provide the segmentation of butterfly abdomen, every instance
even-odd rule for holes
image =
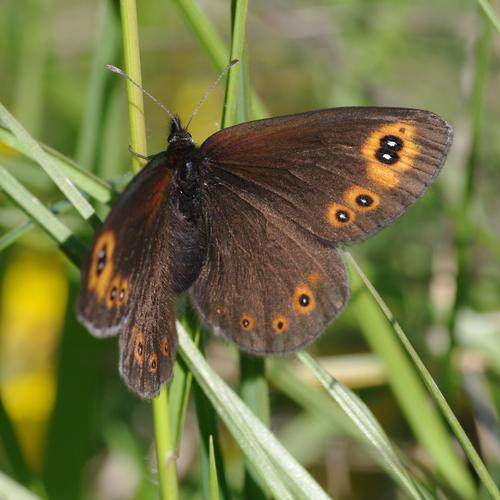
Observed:
[[[195,148],[186,151],[179,158],[172,185],[169,195],[172,208],[171,239],[173,251],[172,262],[172,275],[175,293],[180,293],[188,289],[199,275],[206,253],[206,240],[202,214],[201,182],[198,162],[194,158]]]

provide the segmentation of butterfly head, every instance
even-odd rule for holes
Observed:
[[[174,115],[171,121],[170,128],[168,139],[168,143],[169,149],[178,149],[189,148],[193,146],[194,142],[191,135],[182,125],[180,119],[178,115]]]

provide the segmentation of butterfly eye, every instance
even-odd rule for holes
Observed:
[[[375,158],[382,163],[390,165],[395,164],[398,160],[399,162],[399,156],[394,150],[387,148],[380,148],[376,151]]]
[[[399,137],[392,135],[386,135],[380,139],[380,147],[383,149],[389,149],[395,152],[400,151],[403,147],[403,142]]]
[[[280,315],[276,316],[272,323],[272,327],[275,332],[278,333],[282,333],[287,330],[288,326],[288,323],[286,319],[283,315]]]
[[[254,328],[255,324],[255,319],[250,315],[246,313],[245,313],[241,315],[240,320],[240,325],[242,329],[246,331],[250,331]]]
[[[153,373],[153,374],[157,372],[158,368],[158,358],[156,353],[152,353],[149,357],[148,362],[148,368],[149,372]]]
[[[301,283],[296,288],[293,295],[293,306],[296,312],[301,315],[305,315],[310,313],[314,310],[316,306],[316,302],[315,297],[312,291],[308,285]]]

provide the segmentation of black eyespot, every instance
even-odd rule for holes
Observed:
[[[143,346],[142,342],[139,342],[137,345],[137,353],[140,355],[144,354],[143,353]]]
[[[355,198],[356,203],[362,207],[370,207],[373,203],[374,201],[372,197],[368,195],[364,194],[360,194]]]
[[[401,150],[403,146],[403,142],[399,137],[392,135],[386,135],[380,139],[380,143],[381,149],[387,149],[391,150],[395,152]]]
[[[276,325],[278,330],[282,330],[284,326],[284,323],[282,321],[278,321],[278,323]]]
[[[249,320],[247,319],[243,319],[242,322],[242,324],[244,328],[248,328],[248,327],[250,324]]]
[[[305,294],[301,294],[299,298],[299,304],[304,307],[306,307],[309,305],[310,301],[310,300],[309,296]]]
[[[348,212],[344,210],[338,210],[335,215],[336,219],[340,222],[344,223],[349,221],[350,217]]]
[[[125,290],[123,289],[122,288],[119,294],[119,300],[122,301],[123,301],[123,300],[125,296]]]
[[[102,272],[105,266],[106,262],[106,246],[104,246],[99,252],[98,256],[97,269],[97,273],[99,276]]]
[[[396,152],[391,149],[385,148],[379,148],[376,153],[375,155],[377,159],[378,160],[382,163],[386,164],[391,165],[395,163],[399,160],[399,156]]]
[[[151,369],[154,370],[156,369],[157,365],[157,363],[155,359],[154,358],[151,362]]]

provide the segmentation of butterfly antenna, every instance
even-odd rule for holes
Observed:
[[[135,81],[126,73],[122,70],[110,64],[106,64],[105,68],[125,78],[138,88],[148,97],[165,111],[170,117],[173,121],[179,124],[179,118],[173,114],[167,107],[151,94],[141,85]]]
[[[239,62],[238,59],[233,59],[229,64],[225,66],[218,77],[205,93],[200,100],[198,104],[191,115],[186,126],[187,130],[192,120],[199,110],[206,99],[212,92],[217,86],[222,79],[231,68],[234,65]]]

